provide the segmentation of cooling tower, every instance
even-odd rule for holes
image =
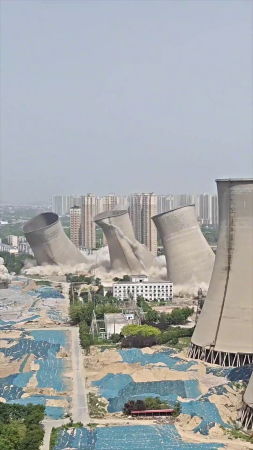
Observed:
[[[39,265],[47,264],[52,265],[58,264],[65,265],[84,263],[86,262],[85,257],[69,239],[66,235],[62,227],[61,223],[57,214],[51,212],[47,212],[38,215],[30,220],[24,225],[23,229],[25,236],[33,251],[38,264]]]
[[[122,271],[128,274],[139,274],[143,273],[147,274],[150,268],[159,268],[158,264],[154,256],[142,245],[136,240],[131,222],[127,210],[114,210],[98,214],[94,219],[95,223],[101,227],[107,240],[110,256],[111,266],[114,271]]]
[[[253,179],[236,179],[232,180],[217,180],[219,211],[219,232],[217,250],[213,273],[206,299],[192,338],[192,343],[188,353],[190,357],[225,366],[240,366],[253,362],[253,241]]]
[[[190,205],[156,215],[152,218],[157,228],[163,244],[166,259],[167,271],[167,278],[172,281],[175,285],[185,285],[205,283],[208,285],[210,281],[215,257],[213,252],[204,237],[198,224],[194,205]]]
[[[242,426],[247,430],[253,430],[253,372],[252,374],[245,392],[243,398],[243,404],[242,408],[240,412],[240,416],[239,420],[240,420]]]

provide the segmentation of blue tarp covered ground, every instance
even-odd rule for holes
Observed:
[[[139,349],[134,348],[127,350],[120,350],[119,352],[122,358],[123,362],[130,363],[130,364],[139,363],[143,366],[151,364],[163,363],[160,365],[165,365],[170,368],[179,371],[185,371],[198,363],[195,361],[185,362],[185,361],[175,356],[175,350],[170,349],[159,352],[156,352],[152,354],[148,354],[144,353]]]
[[[72,449],[75,450],[79,449],[86,450],[176,450],[217,450],[223,448],[224,444],[211,444],[207,443],[201,444],[194,444],[183,442],[174,425],[152,426],[144,426],[138,425],[136,426],[124,426],[105,428],[107,427],[100,427],[95,430],[89,431],[85,428],[69,430],[61,430],[59,434],[58,440],[54,450]]]
[[[166,400],[169,404],[173,404],[179,396],[186,399],[193,398],[198,398],[201,394],[197,380],[189,380],[185,381],[181,380],[172,381],[146,382],[138,383],[134,382],[131,376],[126,374],[109,374],[100,380],[93,383],[95,386],[99,387],[100,396],[107,398],[109,401],[108,412],[115,412],[122,411],[125,402],[126,402],[130,399],[143,399],[147,397],[155,397],[159,396],[162,400]]]
[[[29,333],[23,331],[22,336],[16,344],[7,348],[1,348],[0,351],[7,357],[11,358],[11,360],[18,361],[26,356],[21,365],[19,373],[16,373],[4,378],[0,378],[0,397],[3,397],[7,402],[14,403],[16,402],[24,404],[30,403],[37,403],[46,404],[46,399],[51,397],[40,395],[34,395],[23,399],[21,398],[25,393],[25,387],[35,373],[38,383],[36,388],[52,388],[59,392],[67,391],[68,387],[64,373],[66,369],[64,358],[57,358],[57,354],[62,346],[68,349],[69,346],[67,333],[66,331],[44,330],[43,331],[35,330]],[[56,418],[61,418],[64,414],[64,409],[60,407],[46,407],[46,413],[49,417]],[[30,354],[35,356],[34,362],[39,365],[39,370],[32,372],[23,372],[26,363]],[[66,397],[54,397],[61,399],[66,399]],[[11,339],[5,339],[10,343]]]

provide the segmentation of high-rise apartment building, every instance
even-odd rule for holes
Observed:
[[[66,195],[64,196],[52,196],[51,202],[52,210],[52,211],[60,216],[68,215],[70,212],[70,208],[75,205],[81,207],[81,197],[76,195]]]
[[[92,194],[88,194],[81,197],[82,206],[81,207],[81,236],[82,246],[89,248],[96,248],[96,226],[93,220],[94,216],[97,214],[98,206],[98,197]]]
[[[155,255],[157,255],[157,230],[155,224],[150,218],[157,214],[157,196],[152,193],[150,194],[143,194],[142,197],[142,243]]]
[[[81,208],[78,206],[72,206],[70,210],[70,238],[73,243],[78,247],[81,245]]]
[[[130,217],[133,227],[136,239],[141,243],[145,245],[154,255],[157,255],[157,231],[151,217],[157,214],[157,196],[152,193],[143,193],[141,194],[134,194],[130,196],[129,201],[129,213]]]
[[[217,195],[208,194],[204,194],[189,194],[167,195],[162,195],[158,196],[158,214],[172,210],[181,207],[190,205],[195,204],[196,212],[200,224],[218,226],[218,204]]]
[[[136,194],[138,193],[130,195],[129,200],[129,213],[130,219],[132,223],[136,239],[141,243],[142,243],[142,194]]]
[[[115,209],[115,208],[118,203],[118,196],[117,196],[114,194],[110,194],[102,198],[102,208],[103,208],[101,212],[111,211]]]

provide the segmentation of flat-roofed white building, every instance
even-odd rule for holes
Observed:
[[[127,314],[119,313],[108,313],[104,315],[105,329],[107,339],[109,339],[111,335],[116,334],[120,334],[123,327],[131,324],[136,323],[134,313],[125,313]]]
[[[131,277],[131,281],[122,282],[118,282],[113,284],[113,297],[117,298],[122,301],[130,298],[136,302],[138,296],[143,297],[147,302],[156,301],[172,301],[173,297],[173,283],[169,281],[149,281],[147,277],[142,275],[134,275]]]

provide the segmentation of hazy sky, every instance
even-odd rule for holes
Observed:
[[[50,201],[51,194],[92,193],[100,195],[111,192],[124,193],[151,191],[158,193],[215,192],[214,178],[252,176],[253,168],[252,124],[252,22],[253,2],[249,0],[174,0],[107,0],[51,0],[1,0],[1,192],[1,200],[13,202]]]

